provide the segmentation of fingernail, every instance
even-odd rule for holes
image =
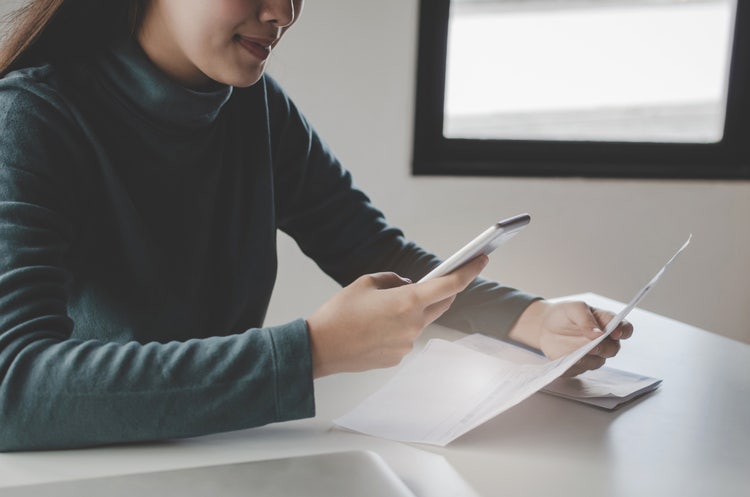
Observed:
[[[600,328],[596,327],[593,330],[593,332],[599,334],[603,333],[603,332]]]

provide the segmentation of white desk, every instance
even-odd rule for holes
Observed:
[[[636,328],[636,335],[624,343],[622,352],[609,365],[664,379],[661,389],[613,413],[539,393],[444,448],[405,445],[333,429],[330,420],[350,409],[393,374],[393,370],[330,377],[316,382],[317,418],[220,435],[164,443],[57,452],[0,454],[0,497],[4,486],[252,460],[354,448],[369,449],[379,452],[421,497],[468,497],[472,494],[444,461],[448,462],[483,497],[507,495],[616,496],[747,496],[750,480],[750,346],[647,312],[636,309],[629,318]],[[623,304],[590,294],[586,301],[615,311]],[[433,326],[424,337],[459,337],[454,332]],[[425,478],[430,472],[442,475],[442,480]]]

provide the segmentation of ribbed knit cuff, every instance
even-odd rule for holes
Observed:
[[[280,326],[269,328],[271,340],[273,344],[275,373],[276,377],[275,393],[277,417],[277,421],[283,421],[311,417],[315,416],[315,408],[311,350],[308,329],[304,319],[299,319]]]

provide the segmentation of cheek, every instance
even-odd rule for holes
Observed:
[[[184,11],[183,26],[181,36],[183,45],[190,54],[201,57],[211,57],[211,51],[224,48],[233,35],[236,24],[231,16],[224,16],[220,9],[211,8],[212,2],[202,2],[200,6],[188,12]]]
[[[238,25],[250,17],[254,9],[257,9],[256,2],[249,2],[246,0],[211,0],[205,2],[205,5],[210,5],[210,10],[211,14],[217,21],[227,25]]]
[[[246,0],[201,0],[193,3],[188,7],[181,9],[186,24],[192,25],[194,31],[197,36],[208,37],[230,37],[241,23],[249,17],[253,3]]]

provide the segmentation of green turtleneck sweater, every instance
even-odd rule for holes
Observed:
[[[96,60],[63,69],[49,65],[19,70],[0,80],[0,450],[49,449],[192,436],[238,429],[315,415],[311,358],[307,326],[302,318],[275,328],[262,325],[276,277],[276,230],[287,232],[326,273],[344,285],[363,273],[392,270],[416,280],[438,262],[435,258],[404,239],[402,233],[387,224],[277,84],[269,76],[247,89],[219,85],[200,93],[176,85],[151,64],[135,42],[120,42]],[[478,330],[503,335],[533,297],[479,279],[442,319],[442,323],[468,331]]]

